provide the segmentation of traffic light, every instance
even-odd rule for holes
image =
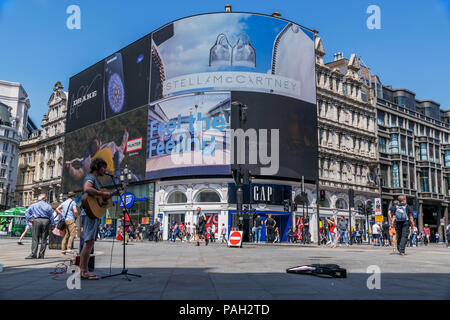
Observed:
[[[248,214],[249,210],[247,205],[244,205],[243,210],[243,214]]]
[[[354,191],[353,189],[349,189],[349,206],[350,208],[354,208]]]
[[[373,214],[372,201],[368,200],[370,201],[367,201],[366,206],[366,213],[367,215],[371,215]]]
[[[360,204],[358,207],[358,210],[359,214],[363,215],[365,213],[365,209],[364,204]]]
[[[293,208],[292,208],[294,212],[297,211],[297,203],[294,202],[292,205]]]
[[[325,195],[325,191],[326,190],[322,189],[320,191],[320,201],[325,201],[326,199]]]
[[[284,207],[284,211],[287,212],[291,211],[290,210],[290,207],[289,200],[283,200]]]

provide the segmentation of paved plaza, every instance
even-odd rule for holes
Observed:
[[[127,268],[129,272],[139,274],[141,278],[130,277],[132,281],[127,281],[122,275],[96,281],[81,281],[81,289],[68,290],[66,283],[69,274],[51,274],[57,265],[68,259],[57,250],[47,250],[45,259],[27,260],[23,259],[30,254],[31,240],[25,240],[23,246],[19,246],[16,239],[0,239],[0,264],[4,265],[0,276],[0,299],[81,299],[180,300],[281,300],[340,299],[348,300],[369,299],[450,299],[450,251],[442,244],[407,249],[407,256],[391,255],[392,249],[362,245],[332,249],[326,247],[291,245],[244,244],[243,248],[228,248],[225,244],[215,243],[198,247],[192,243],[152,242],[132,243],[126,246],[127,254]],[[122,271],[122,246],[120,242],[98,241],[96,245],[96,275],[109,275],[112,252],[112,274]],[[307,275],[286,274],[286,268],[313,263],[335,263],[347,269],[348,277],[344,279],[321,278]],[[368,289],[367,282],[374,284],[374,273],[367,273],[369,266],[377,266],[380,271],[380,289]]]

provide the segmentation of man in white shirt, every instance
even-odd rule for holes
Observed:
[[[379,227],[378,223],[374,223],[373,227],[372,232],[374,239],[374,246],[379,246],[379,238],[381,230],[380,225]]]

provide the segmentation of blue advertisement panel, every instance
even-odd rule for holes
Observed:
[[[190,94],[167,99],[149,106],[148,119],[148,139],[146,167],[146,178],[149,179],[181,175],[206,174],[230,174],[230,138],[229,134],[230,126],[230,93],[218,93],[208,93]]]

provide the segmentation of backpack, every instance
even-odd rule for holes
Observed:
[[[406,205],[402,206],[396,206],[395,216],[397,221],[406,221],[408,217],[407,216],[407,209]]]

